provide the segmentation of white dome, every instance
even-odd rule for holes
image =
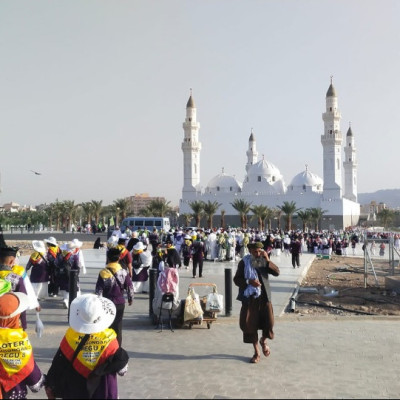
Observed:
[[[210,180],[205,190],[205,193],[231,192],[233,193],[241,191],[241,185],[239,181],[233,176],[225,174],[226,173],[221,173],[216,176]]]
[[[273,193],[282,193],[286,192],[286,186],[284,182],[283,178],[279,170],[276,166],[269,162],[263,159],[259,161],[250,167],[248,171],[247,175],[242,188],[243,192]]]
[[[294,190],[305,190],[306,188],[310,188],[314,191],[321,191],[322,193],[323,187],[323,180],[317,175],[311,172],[306,168],[306,170],[296,175],[292,180],[290,186],[289,184],[289,189]]]

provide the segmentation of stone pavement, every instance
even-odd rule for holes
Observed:
[[[123,345],[131,357],[128,375],[119,378],[119,398],[398,398],[400,393],[398,373],[400,367],[399,336],[400,319],[395,317],[302,317],[284,312],[296,287],[306,273],[315,256],[305,253],[301,257],[302,268],[293,269],[289,259],[283,255],[271,259],[282,269],[279,277],[271,277],[272,297],[275,315],[275,339],[269,342],[272,354],[266,359],[263,355],[259,364],[248,364],[253,352],[251,345],[242,343],[242,334],[238,326],[239,302],[235,300],[237,288],[232,284],[232,316],[220,315],[209,330],[204,324],[189,328],[175,328],[173,333],[165,325],[163,331],[154,326],[149,315],[149,299],[147,294],[137,294],[132,306],[125,309]],[[35,312],[28,312],[29,334],[34,350],[35,358],[43,372],[47,371],[67,326],[67,310],[63,309],[60,298],[52,298],[44,301],[41,316],[46,329],[41,339],[34,332]],[[193,279],[191,270],[180,270],[180,298],[185,298],[189,283],[198,282],[216,283],[219,293],[225,294],[225,269],[231,269],[233,278],[237,262],[205,262],[203,279]],[[99,269],[105,264],[105,250],[84,250],[88,274],[81,277],[82,292],[92,292]],[[29,393],[29,398],[43,398],[46,394],[42,391],[37,394]],[[22,256],[20,264],[24,265],[25,260]]]

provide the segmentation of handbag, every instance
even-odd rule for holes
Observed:
[[[213,292],[208,294],[207,296],[205,309],[206,311],[217,312],[221,312],[223,309],[223,295],[217,293],[216,289],[215,288]]]
[[[203,311],[200,302],[199,295],[194,292],[193,288],[190,288],[188,292],[188,296],[186,297],[184,311],[184,322],[189,320],[198,319],[202,319],[203,315]]]

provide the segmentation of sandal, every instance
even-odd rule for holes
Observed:
[[[268,345],[266,344],[265,339],[263,342],[262,340],[261,338],[259,342],[262,348],[262,351],[265,357],[268,357],[270,354],[270,349]]]
[[[250,360],[250,363],[258,363],[260,360],[260,355],[258,354],[256,352]]]

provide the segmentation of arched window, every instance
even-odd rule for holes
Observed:
[[[258,176],[258,182],[261,182],[261,176]]]

